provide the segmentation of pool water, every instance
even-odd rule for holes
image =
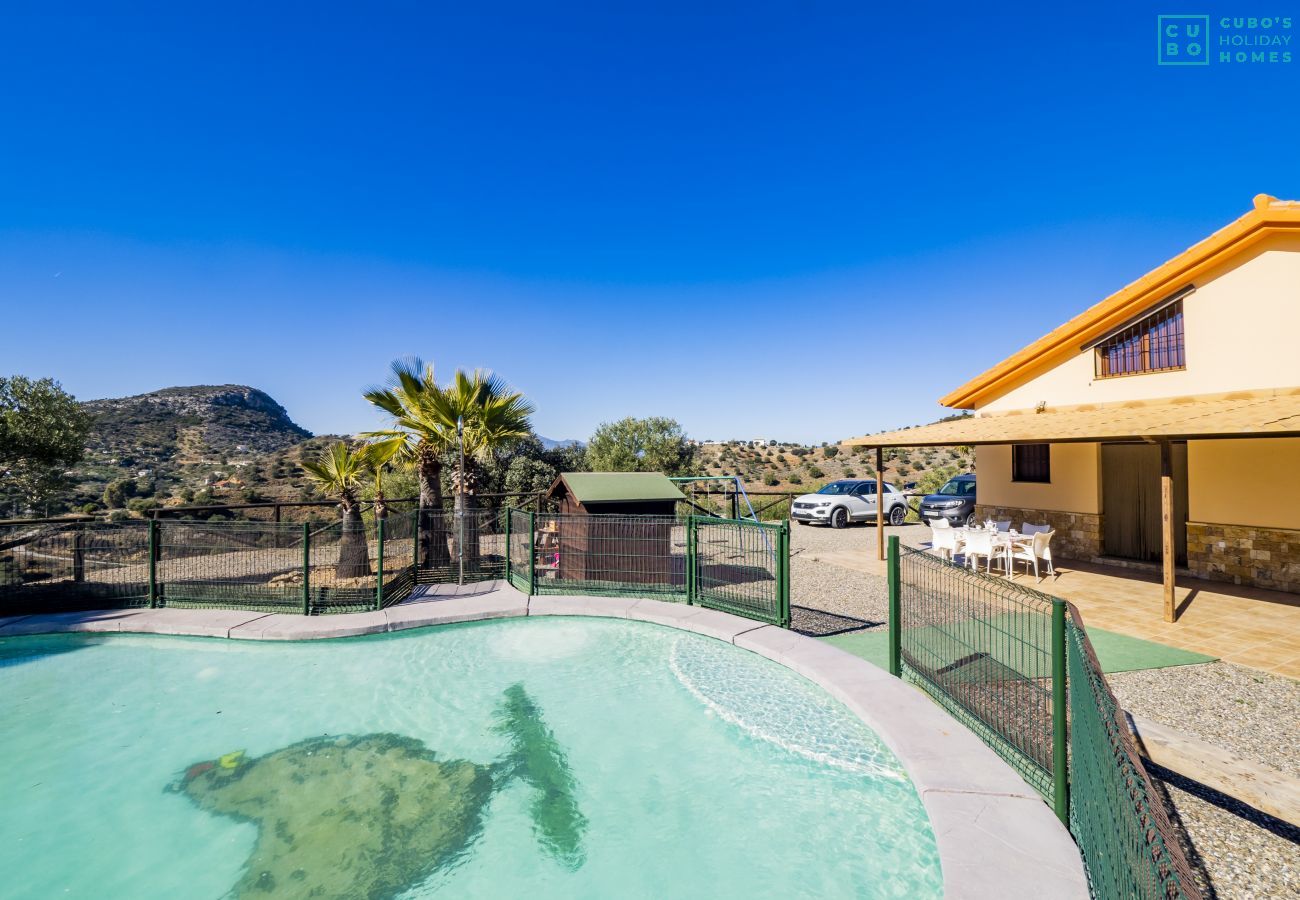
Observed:
[[[773,662],[709,638],[631,621],[540,617],[463,625],[340,641],[271,644],[193,638],[56,636],[0,639],[0,869],[5,897],[185,898],[338,896],[495,898],[938,897],[942,892],[936,843],[918,796],[896,759],[856,717],[813,684]]]

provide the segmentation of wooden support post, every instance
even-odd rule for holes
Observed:
[[[1164,620],[1171,623],[1176,621],[1175,584],[1175,563],[1172,460],[1171,443],[1167,440],[1160,440],[1161,501],[1162,551],[1163,591]]]
[[[84,525],[78,524],[73,526],[72,537],[72,580],[78,583],[85,582],[84,534]]]
[[[884,509],[882,501],[883,495],[883,447],[876,447],[876,491],[875,500],[877,509],[876,514],[878,553],[878,558],[883,561],[886,557],[886,546],[884,530]]]

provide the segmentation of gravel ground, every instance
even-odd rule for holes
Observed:
[[[1300,756],[1293,750],[1300,737],[1300,682],[1226,663],[1218,663],[1114,674],[1107,678],[1120,703],[1131,712],[1172,727],[1293,778],[1300,778]],[[1181,820],[1215,896],[1222,898],[1300,898],[1300,828],[1272,818],[1194,782],[1157,767],[1150,767],[1151,774],[1163,783],[1172,812]]]
[[[1300,682],[1239,666],[1218,662],[1208,664],[1112,674],[1107,677],[1112,689],[1123,706],[1132,713],[1166,725],[1300,780],[1300,755],[1294,750],[1300,742]]]
[[[1158,789],[1163,789],[1170,818],[1180,820],[1191,844],[1189,860],[1202,880],[1202,892],[1208,898],[1223,900],[1277,900],[1300,897],[1300,828],[1270,817],[1192,781],[1156,766],[1148,766]]]
[[[887,611],[887,595],[885,581],[879,577],[808,559],[818,551],[859,549],[868,553],[874,551],[876,534],[874,526],[853,526],[839,531],[828,527],[793,524],[791,531],[791,599],[795,629],[814,634],[823,634],[856,629],[870,630],[885,627]],[[928,540],[929,528],[905,525],[897,528],[887,527],[886,534],[898,534],[902,543],[912,546]]]
[[[1133,713],[1159,722],[1300,779],[1300,755],[1293,749],[1300,741],[1300,682],[1223,663],[1114,674],[1107,677],[1119,701]],[[1181,821],[1192,844],[1193,864],[1207,880],[1206,895],[1226,900],[1300,897],[1300,829],[1265,815],[1173,773],[1152,766],[1151,774],[1165,794],[1170,817]],[[859,629],[873,630],[885,627],[887,604],[885,579],[809,559],[819,551],[859,549],[872,553],[876,542],[874,526],[843,529],[793,525],[791,541],[791,585],[795,628],[816,635]],[[929,540],[929,530],[919,525],[887,529],[906,545],[917,546]]]

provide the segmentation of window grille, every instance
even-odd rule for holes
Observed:
[[[1096,377],[1101,378],[1184,369],[1186,367],[1182,299],[1167,305],[1151,315],[1123,329],[1096,346]]]
[[[1039,444],[1025,444],[1013,446],[1012,480],[1016,482],[1050,483],[1050,446],[1044,443]]]

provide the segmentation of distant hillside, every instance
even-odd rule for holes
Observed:
[[[313,435],[293,422],[283,407],[263,391],[240,385],[173,387],[125,398],[88,401],[82,405],[95,417],[95,427],[87,446],[100,451],[151,451],[165,453],[180,451],[184,445],[200,446],[214,452],[230,452],[242,449],[254,452],[271,452],[293,445]]]
[[[311,493],[296,463],[304,450],[326,443],[292,421],[285,409],[265,392],[245,385],[169,387],[137,396],[88,401],[82,405],[95,417],[83,461],[69,473],[72,487],[59,506],[105,505],[106,488],[113,484],[111,507],[144,502],[191,503],[303,499]]]
[[[538,438],[542,445],[543,449],[549,450],[574,446],[581,446],[583,442],[576,439],[569,439],[555,440],[539,435]]]
[[[697,467],[703,475],[740,475],[749,490],[801,490],[814,491],[830,481],[842,478],[871,478],[875,477],[874,450],[862,446],[847,450],[836,445],[810,446],[786,443],[773,446],[754,446],[745,442],[700,445],[697,449]],[[936,448],[886,450],[884,478],[900,488],[909,483],[946,478],[954,474],[973,471],[974,460],[969,448]]]

